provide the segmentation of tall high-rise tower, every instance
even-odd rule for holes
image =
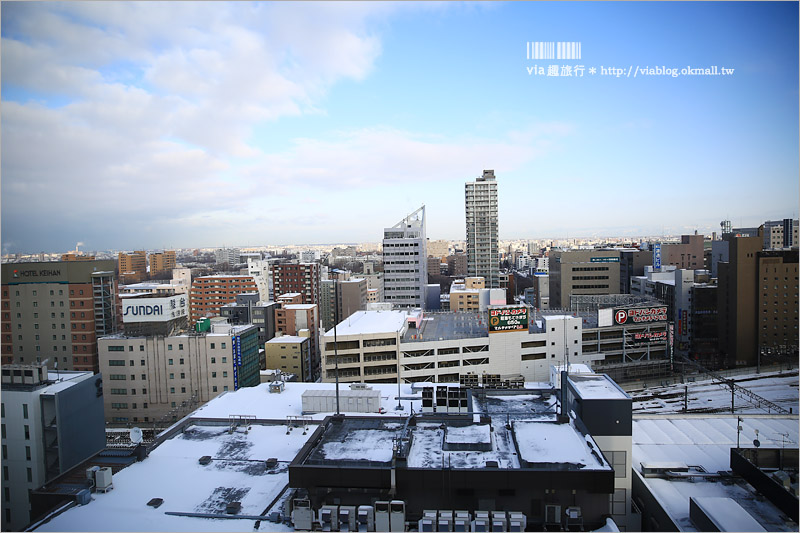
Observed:
[[[467,270],[469,276],[481,276],[485,278],[486,288],[499,288],[498,221],[497,184],[493,170],[484,170],[483,175],[472,182],[466,182],[465,187]]]
[[[425,209],[424,205],[390,228],[385,228],[383,242],[384,268],[384,300],[399,308],[412,308],[417,307],[424,308],[425,296],[425,287],[427,283],[427,242],[425,226]]]

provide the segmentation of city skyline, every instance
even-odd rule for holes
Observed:
[[[430,239],[464,240],[463,184],[492,168],[498,177],[500,240],[553,237],[632,236],[719,231],[719,220],[730,219],[734,226],[757,226],[765,220],[797,217],[798,180],[798,6],[794,3],[324,3],[2,3],[2,253],[72,249],[77,241],[91,250],[283,243],[378,242],[385,226],[425,203]],[[727,76],[603,75],[602,68],[731,68]],[[580,42],[581,60],[533,60],[529,42]],[[552,64],[586,67],[583,77],[549,77],[535,72]]]

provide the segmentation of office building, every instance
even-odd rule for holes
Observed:
[[[104,448],[106,444],[103,416],[102,376],[90,372],[60,371],[49,372],[45,364],[22,365],[2,365],[2,434],[3,502],[2,531],[23,531],[33,519],[29,493],[45,483],[82,462]]]
[[[467,256],[463,253],[456,253],[458,254],[451,255],[447,257],[448,273],[449,276],[460,277],[467,275]]]
[[[449,253],[450,245],[449,241],[445,240],[428,240],[427,247],[427,251],[429,256],[436,257],[440,259],[446,257]]]
[[[208,331],[187,333],[165,336],[129,336],[120,334],[99,338],[100,368],[104,381],[103,400],[106,422],[116,424],[153,423],[164,427],[223,392],[258,385],[260,381],[258,330],[253,325],[233,326],[219,318],[211,321]]]
[[[778,286],[782,288],[783,284],[769,278],[782,277],[775,273],[759,277],[757,255],[762,250],[763,244],[763,237],[736,237],[728,233],[722,237],[728,241],[728,262],[718,262],[718,318],[720,351],[727,367],[746,366],[753,366],[757,363],[758,337],[757,325],[763,321],[758,319],[766,311],[758,306],[760,287]],[[768,278],[765,285],[760,284],[764,277]],[[771,309],[766,309],[768,316]]]
[[[427,263],[425,207],[424,205],[390,228],[385,228],[383,236],[384,276],[383,282],[384,300],[399,309],[410,308],[424,308],[425,300],[425,286],[428,281]]]
[[[311,374],[307,368],[311,361],[309,330],[301,330],[305,336],[281,335],[273,338],[265,343],[265,352],[266,368],[269,370],[279,370],[285,374],[292,374],[299,377]]]
[[[619,294],[630,294],[631,290],[630,279],[636,276],[643,276],[645,266],[653,264],[653,252],[649,250],[640,250],[632,248],[619,248],[620,256],[620,281]]]
[[[786,354],[797,353],[798,345],[798,293],[800,289],[798,282],[798,251],[794,249],[783,249],[757,252],[758,272],[757,288],[758,292],[758,350],[763,353],[771,351]]]
[[[681,243],[665,243],[661,245],[662,249],[662,264],[667,265],[673,265],[681,269],[688,269],[693,270],[705,268],[704,263],[704,236],[695,234],[694,235],[681,235]]]
[[[192,325],[202,318],[219,316],[221,307],[226,304],[235,303],[237,295],[245,293],[257,293],[258,289],[253,277],[245,275],[219,275],[197,277],[193,281],[189,295],[191,314],[190,321]]]
[[[57,361],[59,369],[97,372],[97,335],[113,331],[117,325],[113,310],[116,291],[115,264],[113,260],[31,263],[8,263],[2,265],[2,364],[18,363],[29,364],[50,360],[53,367]]]
[[[620,287],[620,251],[613,249],[594,249],[586,250],[550,251],[549,274],[550,308],[570,309],[570,297],[574,295],[598,295],[617,294]]]
[[[171,272],[176,266],[176,255],[174,250],[167,251],[150,254],[150,274],[152,275],[164,272]]]
[[[122,252],[118,253],[118,270],[121,283],[135,283],[147,279],[147,257],[145,251],[136,251],[130,254]]]
[[[319,263],[272,263],[273,291],[275,297],[288,293],[300,293],[302,304],[314,304],[319,305],[320,291],[321,271]]]
[[[226,264],[232,266],[240,264],[240,260],[241,250],[238,248],[220,248],[215,251],[215,260],[218,265],[222,264]]]
[[[466,240],[467,262],[467,272],[469,276],[479,276],[484,277],[488,288],[499,288],[498,219],[498,204],[497,183],[493,170],[484,170],[482,175],[474,181],[465,183]]]
[[[263,346],[266,342],[274,337],[276,332],[275,323],[275,309],[279,308],[277,302],[259,300],[258,293],[245,293],[237,295],[235,303],[225,305],[220,308],[220,316],[226,318],[232,325],[243,325],[252,324],[258,328],[258,340],[259,346]]]
[[[798,220],[787,219],[776,221],[766,221],[763,226],[764,248],[766,250],[789,248],[798,248],[798,231],[799,227]]]
[[[309,304],[297,303],[302,301],[302,295],[298,293],[290,293],[278,297],[278,305],[275,309],[275,320],[276,336],[279,331],[282,335],[307,336],[301,332],[308,329],[309,345],[309,363],[303,365],[304,374],[298,375],[299,379],[303,381],[315,381],[319,376],[320,371],[319,348],[319,307],[315,304]]]

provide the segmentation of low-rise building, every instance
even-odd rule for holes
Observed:
[[[265,343],[265,359],[267,368],[279,370],[285,374],[293,374],[297,376],[304,376],[309,374],[307,368],[311,363],[310,341],[308,329],[300,331],[304,336],[282,335],[273,338]]]
[[[166,336],[127,336],[121,333],[99,339],[100,369],[105,381],[103,396],[106,422],[122,424],[149,422],[167,425],[223,392],[259,384],[259,356],[258,329],[252,325],[232,326],[223,319],[212,320],[209,332],[195,332]]]

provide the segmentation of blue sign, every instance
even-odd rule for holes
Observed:
[[[661,243],[656,243],[653,247],[653,266],[655,271],[661,271]]]

